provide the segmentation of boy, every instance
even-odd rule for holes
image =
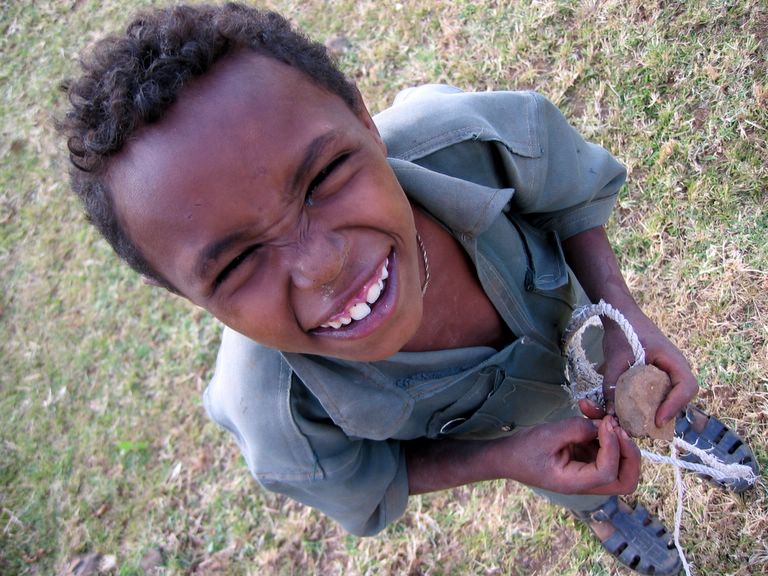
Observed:
[[[588,299],[609,301],[635,326],[649,361],[669,373],[674,386],[655,416],[658,424],[677,417],[677,431],[725,459],[755,465],[750,450],[717,420],[687,406],[698,388],[684,357],[641,312],[624,283],[602,227],[624,178],[624,169],[602,148],[585,142],[546,99],[530,93],[465,94],[446,87],[428,86],[405,92],[373,122],[356,88],[335,68],[322,47],[303,39],[277,15],[229,4],[223,7],[181,7],[147,14],[132,22],[126,35],[97,45],[83,77],[67,86],[73,107],[61,126],[69,138],[73,185],[93,222],[122,258],[149,280],[207,309],[228,326],[205,402],[210,416],[234,435],[254,476],[263,485],[326,512],[354,534],[374,534],[403,514],[408,496],[498,477],[521,481],[585,519],[611,553],[640,573],[673,574],[679,570],[678,554],[668,545],[669,535],[638,505],[634,510],[614,496],[634,491],[640,471],[639,450],[612,418],[611,385],[632,360],[618,328],[606,321],[603,341],[606,408],[582,403],[582,411],[596,422],[575,414],[563,389],[562,333],[574,307]]]

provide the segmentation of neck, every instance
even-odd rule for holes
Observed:
[[[423,351],[475,346],[488,346],[499,347],[510,340],[511,335],[482,288],[476,274],[475,267],[458,241],[441,225],[419,207],[414,205],[414,217],[417,231],[421,239],[429,266],[429,280],[428,289],[423,295],[423,312],[421,324],[416,334],[404,347],[403,351]],[[422,286],[426,280],[426,268],[422,261]]]

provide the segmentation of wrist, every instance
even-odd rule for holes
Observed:
[[[539,444],[532,436],[540,425],[520,429],[511,435],[483,442],[483,446],[479,454],[479,463],[486,472],[488,479],[501,479],[514,480],[520,482],[526,482],[527,450]]]
[[[442,440],[410,441],[404,444],[408,469],[410,494],[417,494],[451,488],[471,483],[509,477],[505,474],[509,468],[510,453],[504,451],[502,446],[505,439],[482,441],[463,441],[446,439]]]

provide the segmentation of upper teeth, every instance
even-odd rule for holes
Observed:
[[[321,325],[321,327],[338,329],[343,325],[347,325],[353,321],[361,320],[366,317],[371,313],[371,307],[379,298],[384,287],[385,281],[389,276],[387,268],[389,262],[388,258],[380,270],[378,279],[368,289],[365,295],[365,302],[359,301],[352,304],[340,315],[337,315],[333,320]]]
[[[366,303],[372,304],[376,302],[380,295],[383,287],[383,280],[380,286],[378,282],[372,285],[368,290],[366,296]]]
[[[349,314],[353,320],[360,320],[364,318],[370,314],[371,310],[367,303],[362,302],[355,304],[349,308]]]

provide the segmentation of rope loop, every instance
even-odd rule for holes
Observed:
[[[603,378],[595,369],[594,365],[586,358],[581,338],[585,329],[591,325],[601,326],[598,316],[604,316],[615,322],[621,329],[630,345],[635,361],[633,365],[645,365],[645,352],[632,326],[620,312],[604,300],[600,300],[598,303],[584,306],[575,310],[564,334],[563,341],[567,359],[568,378],[571,383],[571,394],[575,402],[582,399],[587,398],[598,404],[603,404],[603,394],[602,390]]]

